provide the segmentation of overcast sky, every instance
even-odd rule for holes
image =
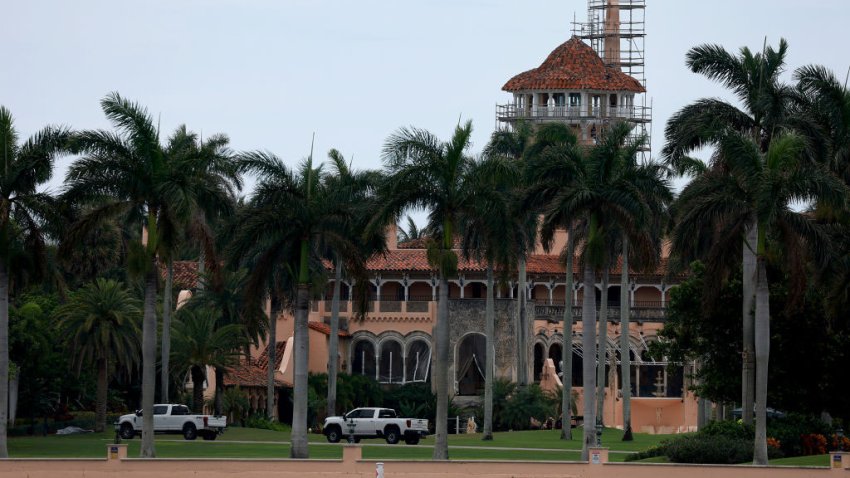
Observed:
[[[380,150],[387,136],[401,126],[416,125],[447,139],[460,118],[474,121],[474,153],[481,150],[495,126],[495,105],[511,99],[500,87],[515,74],[538,66],[553,49],[570,38],[571,20],[586,18],[586,0],[422,0],[415,2],[399,0],[324,1],[320,0],[236,0],[70,1],[10,0],[0,10],[0,103],[11,109],[22,138],[47,124],[65,124],[80,129],[108,127],[98,101],[111,90],[144,104],[160,120],[164,138],[180,123],[204,134],[228,133],[236,150],[266,149],[294,165],[309,154],[311,133],[316,132],[316,158],[324,158],[329,148],[338,148],[358,168],[380,168]],[[765,39],[773,46],[784,36],[790,44],[787,76],[797,67],[811,63],[824,64],[844,79],[850,60],[845,49],[850,7],[849,0],[647,0],[646,70],[648,93],[654,107],[653,151],[660,151],[666,119],[677,109],[702,96],[728,96],[721,87],[686,70],[683,59],[688,48],[703,43],[717,43],[735,52],[743,45],[759,51]],[[69,158],[61,162],[50,187],[60,187]]]

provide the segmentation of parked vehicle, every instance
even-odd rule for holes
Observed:
[[[181,433],[186,440],[193,440],[200,436],[205,440],[215,440],[218,435],[222,433],[226,427],[226,416],[221,416],[192,414],[187,406],[178,404],[156,404],[153,409],[154,415],[154,433]],[[114,424],[116,430],[123,439],[131,439],[137,435],[141,435],[142,427],[142,413],[140,409],[133,414],[122,415]]]
[[[358,441],[364,438],[384,438],[389,445],[397,443],[403,438],[406,444],[414,445],[419,443],[419,439],[428,435],[428,419],[402,418],[398,417],[395,410],[384,408],[357,408],[341,416],[327,417],[324,422],[323,432],[330,443],[337,443],[344,437],[349,437],[349,440]]]

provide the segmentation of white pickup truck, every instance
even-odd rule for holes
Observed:
[[[192,414],[187,406],[176,404],[156,404],[153,409],[154,415],[154,433],[181,433],[186,440],[193,440],[200,436],[205,440],[215,440],[218,434],[222,433],[226,427],[226,416],[200,415]],[[123,439],[130,439],[137,435],[141,435],[142,427],[142,414],[140,410],[133,414],[122,415],[114,424],[116,430]]]
[[[414,445],[418,443],[421,438],[428,435],[428,419],[398,418],[394,409],[380,408],[357,408],[347,413],[341,417],[337,416],[325,418],[323,432],[329,442],[336,443],[346,436],[355,441],[365,438],[384,438],[388,444],[396,444],[403,438],[406,444]]]

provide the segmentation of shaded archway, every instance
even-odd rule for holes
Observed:
[[[534,366],[533,370],[534,374],[533,376],[535,382],[539,382],[540,380],[544,364],[544,361],[546,356],[544,346],[542,343],[538,342],[534,344]]]
[[[363,375],[374,378],[376,373],[375,346],[370,340],[360,340],[355,344],[352,359],[352,375]]]
[[[406,382],[425,382],[429,380],[430,376],[431,353],[430,346],[425,340],[418,339],[409,344],[406,359]]]
[[[478,395],[483,393],[485,380],[484,375],[484,370],[486,363],[486,340],[484,335],[479,333],[471,333],[464,337],[458,346],[456,357],[455,371],[459,395]]]
[[[382,383],[403,383],[403,359],[401,343],[395,340],[386,340],[381,343],[380,354],[379,381]]]
[[[553,343],[550,347],[548,357],[553,360],[556,370],[560,374],[562,371],[562,348],[561,344],[557,343]]]

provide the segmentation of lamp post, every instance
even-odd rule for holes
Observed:
[[[841,427],[837,428],[835,433],[837,441],[836,447],[836,451],[844,451],[843,443],[844,435],[843,430]]]

